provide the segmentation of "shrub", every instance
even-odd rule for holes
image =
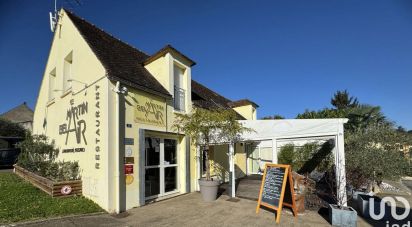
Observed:
[[[295,164],[294,159],[295,161],[295,155],[294,151],[295,147],[294,144],[287,144],[283,146],[282,146],[278,154],[278,163],[280,164],[284,164],[291,165],[293,170],[294,168],[295,170]]]
[[[320,171],[324,171],[330,168],[333,164],[333,160],[331,152],[331,148],[328,143],[321,145],[315,142],[307,143],[300,147],[295,147],[294,144],[288,144],[283,146],[280,150],[278,157],[278,163],[291,165],[293,170],[303,174],[310,172],[316,169]]]
[[[79,178],[79,167],[77,162],[59,161],[55,161],[58,156],[59,152],[54,146],[54,142],[49,143],[48,138],[44,135],[30,135],[28,134],[25,140],[19,143],[18,146],[21,150],[18,160],[17,165],[22,167],[41,176],[45,177],[52,180],[59,181],[74,180]]]
[[[375,181],[379,182],[384,179],[391,179],[396,180],[403,176],[408,174],[410,166],[403,153],[400,152],[399,145],[403,140],[395,130],[385,125],[377,125],[371,125],[364,129],[355,130],[347,133],[345,142],[347,179],[350,184],[356,188],[358,188],[366,184],[369,184]]]

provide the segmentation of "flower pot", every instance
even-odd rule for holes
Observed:
[[[383,211],[381,211],[381,205],[380,205],[382,200],[379,197],[366,195],[362,194],[359,194],[357,203],[358,205],[358,210],[360,215],[366,218],[371,218],[370,210],[370,206],[374,206],[374,213],[377,215],[381,213],[382,212],[385,212],[383,219],[389,217],[390,212],[390,208],[386,203]],[[370,201],[370,198],[374,198],[373,203],[373,205]]]
[[[202,195],[204,201],[210,202],[211,201],[215,201],[217,197],[217,194],[219,186],[219,181],[207,180],[203,179],[199,179],[200,191]]]
[[[338,206],[333,204],[329,204],[329,219],[331,223],[332,226],[339,226],[356,227],[357,225],[357,213],[353,208],[349,207],[343,207],[339,208]]]

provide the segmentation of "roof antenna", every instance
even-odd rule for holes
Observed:
[[[57,10],[57,0],[54,0],[54,13],[50,12],[49,11],[50,25],[51,32],[54,32],[55,30],[55,29],[57,22],[58,18],[56,17],[58,17]]]

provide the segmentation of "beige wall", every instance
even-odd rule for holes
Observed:
[[[109,158],[107,150],[109,146],[109,126],[107,120],[110,114],[108,106],[108,81],[105,76],[105,71],[103,67],[67,16],[63,13],[60,20],[61,27],[56,30],[43,77],[34,113],[33,134],[44,134],[55,141],[56,147],[60,149],[59,160],[72,161],[79,161],[83,183],[83,194],[96,202],[106,210],[110,210],[109,187]],[[63,66],[65,57],[72,52],[73,60],[71,78],[83,83],[73,82],[70,90],[63,91]],[[56,70],[54,100],[49,101],[49,73],[54,69]],[[81,128],[79,135],[80,141],[76,140],[76,131],[67,132],[67,128],[74,129],[74,117]],[[77,112],[73,115],[72,110]]]
[[[186,112],[190,112],[192,107],[191,96],[191,69],[190,64],[179,55],[170,53],[166,53],[164,56],[160,57],[154,61],[145,66],[145,67],[163,86],[174,97],[174,65],[184,69],[183,82],[183,88],[186,92],[185,97],[185,108]]]
[[[241,106],[233,108],[233,109],[247,120],[256,120],[257,115],[257,111],[256,108],[252,105],[244,105],[246,106]]]

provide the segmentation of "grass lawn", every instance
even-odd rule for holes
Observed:
[[[52,198],[47,194],[23,180],[13,173],[0,173],[0,224],[3,224],[33,219],[70,215],[73,214],[82,214],[103,211],[97,204],[83,197]]]

